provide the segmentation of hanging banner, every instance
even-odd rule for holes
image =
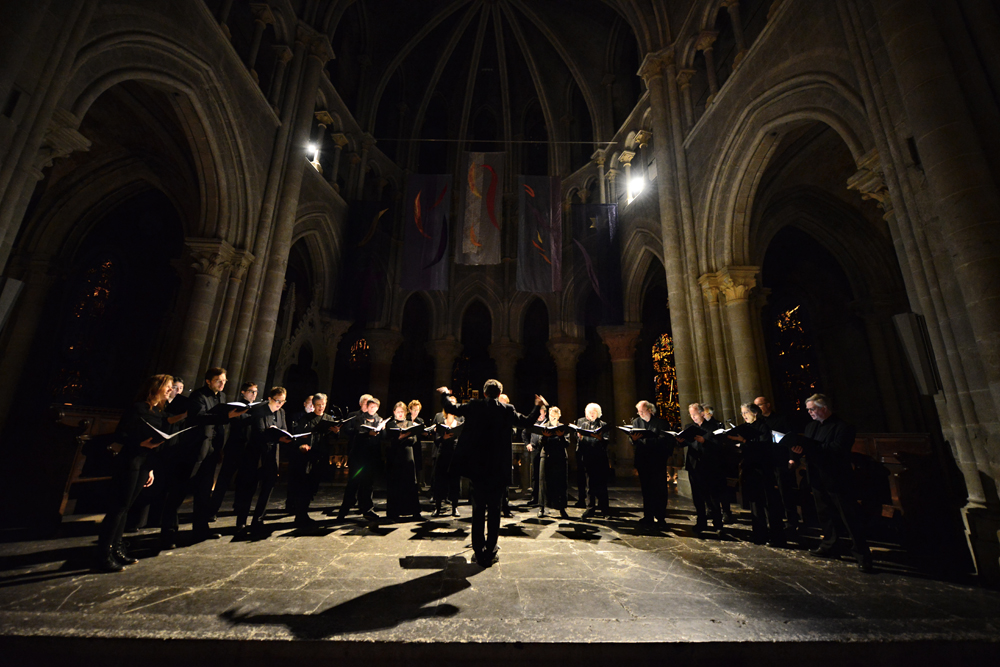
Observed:
[[[573,255],[577,268],[581,267],[593,291],[599,298],[602,305],[602,323],[606,325],[622,324],[623,320],[622,287],[619,233],[617,215],[617,204],[574,204],[571,208],[571,215],[573,239]]]
[[[516,287],[519,291],[540,293],[561,291],[562,226],[561,183],[559,177],[537,176],[518,176],[519,223]]]
[[[448,174],[433,175],[410,175],[407,184],[407,192],[405,200],[405,218],[403,238],[401,288],[409,290],[447,290],[449,274],[448,249],[452,175]]]
[[[501,263],[501,253],[502,189],[506,154],[502,152],[466,152],[465,157],[465,173],[467,177],[462,186],[462,205],[464,213],[461,242],[456,244],[456,263],[467,265],[491,265]]]

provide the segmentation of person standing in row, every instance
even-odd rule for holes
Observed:
[[[381,425],[382,420],[377,413],[380,403],[376,398],[366,395],[367,399],[357,417],[345,424],[345,430],[349,443],[349,478],[337,519],[344,520],[351,509],[355,504],[366,519],[374,522],[379,516],[374,512],[373,489],[375,470],[380,454],[380,441],[376,429]]]
[[[227,491],[242,462],[249,435],[250,417],[250,409],[243,414],[232,420],[227,440],[222,452],[222,464],[213,489],[211,511],[213,522],[221,509]],[[258,390],[257,384],[252,382],[244,382],[240,389],[241,401],[249,405],[257,400]]]
[[[588,518],[599,512],[605,516],[609,513],[608,478],[610,468],[608,456],[608,435],[606,431],[594,436],[577,432],[577,465],[589,483],[590,493],[594,503],[583,513],[582,518]],[[595,431],[608,426],[602,419],[602,407],[595,403],[589,403],[584,410],[585,416],[577,420],[576,425],[580,429]],[[584,495],[581,490],[581,500]]]
[[[451,516],[455,517],[459,516],[458,508],[460,488],[460,476],[452,467],[453,457],[457,440],[455,429],[459,423],[455,415],[445,413],[443,424],[446,428],[434,428],[434,445],[432,455],[433,466],[432,481],[432,494],[435,506],[433,516],[438,517],[446,515],[442,505],[447,500],[451,505]]]
[[[725,479],[718,453],[719,447],[709,435],[703,436],[699,435],[693,437],[690,442],[678,438],[677,442],[687,448],[685,467],[688,472],[696,514],[695,534],[700,534],[708,529],[708,518],[711,517],[715,529],[721,534],[724,528],[721,507],[721,500],[725,486]],[[711,423],[706,420],[701,404],[693,403],[689,405],[689,413],[693,424],[710,434],[714,429]]]
[[[568,439],[566,434],[567,428],[560,423],[561,409],[552,405],[548,410],[548,419],[544,424],[544,428],[562,427],[551,435],[543,435],[540,442],[542,475],[544,493],[539,496],[541,504],[538,516],[544,518],[546,508],[557,510],[562,518],[568,519],[567,507],[568,483],[568,459],[567,455]]]
[[[212,410],[228,402],[224,390],[227,380],[225,369],[216,367],[206,370],[204,385],[191,393],[186,425],[197,426],[183,436],[178,436],[181,442],[165,451],[169,459],[168,480],[161,523],[160,541],[162,550],[176,547],[179,508],[191,489],[194,495],[193,533],[196,541],[221,538],[220,534],[212,532],[210,528],[212,487],[219,455],[225,438],[224,426],[231,420],[246,412],[245,408],[219,412]]]
[[[425,480],[423,471],[424,465],[422,441],[418,438],[417,442],[413,448],[414,461],[418,490],[423,489]],[[407,409],[409,420],[414,424],[424,426],[426,421],[419,416],[422,409],[422,404],[419,400],[413,399],[407,405]]]
[[[729,439],[735,441],[741,455],[741,485],[745,501],[749,502],[752,519],[752,541],[757,544],[767,543],[774,547],[784,547],[783,516],[780,496],[776,487],[774,472],[778,450],[774,444],[771,430],[763,419],[759,407],[753,403],[741,405],[741,412],[745,423],[753,425],[757,432],[752,436],[728,435]]]
[[[511,404],[502,403],[498,400],[503,391],[502,383],[490,378],[483,387],[483,398],[475,399],[464,405],[458,405],[447,386],[436,389],[442,394],[442,407],[445,412],[466,418],[458,443],[453,464],[462,475],[468,477],[472,484],[473,515],[472,520],[472,545],[476,562],[482,567],[489,567],[498,560],[498,541],[503,494],[510,481],[510,468],[512,457],[511,428],[515,426],[526,427],[537,421],[545,399],[539,395],[535,395],[535,409],[528,415],[520,415]]]
[[[237,475],[234,507],[237,517],[236,522],[237,534],[242,533],[246,528],[253,495],[260,488],[250,528],[250,537],[261,538],[265,536],[264,519],[269,499],[278,477],[278,443],[290,443],[291,439],[281,432],[289,429],[283,407],[286,401],[287,391],[282,387],[274,387],[269,392],[266,402],[254,407],[251,411],[248,428],[248,439]]]
[[[129,509],[142,488],[151,486],[154,482],[153,463],[153,452],[164,442],[146,424],[164,432],[170,431],[164,410],[172,385],[172,375],[154,375],[143,383],[134,404],[128,408],[119,422],[116,433],[116,440],[123,447],[115,457],[111,485],[110,505],[100,526],[98,539],[96,569],[105,572],[116,572],[137,561],[123,549],[122,538]]]
[[[413,422],[409,420],[407,403],[397,402],[393,409],[393,415],[383,432],[386,444],[387,484],[387,497],[386,514],[393,521],[405,516],[420,518],[420,506],[416,475],[414,448],[419,446],[419,439],[416,433],[406,434],[402,432],[414,426]]]
[[[774,472],[781,498],[785,522],[785,530],[790,539],[796,539],[802,524],[799,513],[800,495],[796,470],[798,466],[793,460],[798,457],[791,456],[790,452],[785,451],[785,455],[777,462]],[[791,433],[793,429],[789,421],[782,415],[773,410],[770,400],[764,396],[759,396],[753,401],[760,409],[763,421],[774,432],[785,434]]]
[[[638,416],[632,420],[632,427],[637,430],[631,434],[635,453],[634,464],[639,476],[643,502],[643,516],[638,522],[645,526],[656,526],[662,530],[667,528],[666,513],[668,499],[666,469],[666,462],[673,450],[674,441],[667,431],[669,427],[666,422],[655,416],[656,406],[649,401],[643,400],[636,404]]]
[[[316,393],[311,398],[312,412],[302,412],[292,423],[292,429],[295,434],[310,432],[309,436],[303,439],[296,439],[289,458],[289,480],[287,496],[287,509],[294,514],[296,526],[302,528],[313,527],[316,522],[308,514],[311,503],[319,489],[320,484],[329,474],[331,449],[330,440],[340,432],[340,426],[334,423],[335,417],[328,413],[328,398],[326,394]]]
[[[541,436],[526,429],[522,433],[523,440],[525,448],[529,455],[531,480],[532,481],[531,494],[527,507],[530,507],[539,505],[540,473],[540,459],[542,451],[540,444],[541,442]],[[540,426],[546,423],[548,419],[547,414],[547,406],[543,406],[535,424]]]

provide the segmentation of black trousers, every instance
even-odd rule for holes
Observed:
[[[636,461],[636,468],[639,477],[643,501],[643,515],[644,519],[665,520],[668,497],[668,486],[666,468],[666,459],[661,457],[648,457]]]
[[[460,475],[450,469],[454,451],[453,445],[447,448],[443,447],[439,448],[434,459],[432,481],[432,495],[436,506],[441,506],[446,500],[454,506],[458,506],[460,491]]]
[[[245,442],[230,442],[225,446],[222,457],[222,463],[211,497],[211,514],[217,514],[221,508],[230,485],[242,464],[245,451],[247,446]]]
[[[582,506],[587,504],[588,486],[588,473],[585,461],[588,455],[590,448],[589,446],[579,446],[576,452],[577,500],[577,504]],[[590,498],[593,504],[594,497],[593,490],[593,483],[591,480],[590,491]]]
[[[209,528],[209,519],[212,514],[212,487],[219,456],[218,452],[210,450],[204,458],[192,460],[184,455],[175,458],[170,472],[161,522],[161,530],[166,533],[178,531],[178,513],[180,506],[189,493],[194,495],[193,518],[193,529],[197,532],[207,532]]]
[[[546,454],[544,458],[544,478],[545,484],[544,507],[560,510],[567,508],[568,466],[568,461],[564,453],[560,455],[551,456]]]
[[[744,464],[742,482],[744,501],[749,503],[752,520],[752,536],[757,541],[769,540],[779,542],[783,540],[783,522],[784,512],[781,502],[781,496],[777,488],[775,478],[770,467],[748,466]]]
[[[798,480],[794,469],[788,469],[787,462],[775,469],[775,476],[781,498],[785,520],[790,528],[797,528],[801,522],[798,508],[799,496]]]
[[[277,458],[273,446],[264,451],[247,449],[240,458],[236,481],[236,491],[234,505],[238,524],[246,525],[254,493],[259,491],[257,502],[253,514],[253,522],[257,523],[263,520],[272,491],[277,482],[278,472]]]
[[[542,449],[540,444],[534,444],[532,453],[530,451],[530,459],[532,486],[531,497],[532,502],[539,502],[540,477],[541,455]]]
[[[726,484],[725,478],[722,472],[717,470],[697,468],[688,472],[692,491],[692,499],[696,512],[696,521],[699,526],[707,526],[709,514],[714,525],[717,529],[722,527],[721,499],[725,490]]]
[[[493,553],[496,548],[499,535],[503,495],[506,488],[506,483],[487,480],[472,480],[472,532],[471,536],[473,550],[476,555]]]
[[[112,476],[110,504],[99,529],[98,547],[104,549],[120,545],[122,538],[129,510],[148,478],[149,469],[145,464],[146,457],[138,456],[116,461]]]
[[[349,461],[349,476],[340,511],[346,512],[357,504],[358,510],[363,513],[373,508],[373,489],[378,449],[377,445],[369,445],[351,454]],[[371,448],[372,452],[364,451]]]
[[[840,526],[845,527],[852,542],[852,552],[857,558],[870,557],[871,553],[867,543],[866,527],[853,493],[847,490],[828,488],[819,480],[811,478],[812,491],[823,535],[819,548],[830,550],[836,548],[840,535]]]
[[[605,511],[609,508],[608,489],[607,485],[610,469],[606,448],[600,447],[594,447],[584,451],[582,465],[589,482],[589,488],[590,496],[597,508]],[[577,465],[581,465],[579,459]]]

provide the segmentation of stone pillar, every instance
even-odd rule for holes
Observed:
[[[213,354],[210,366],[217,367],[223,366],[228,352],[231,330],[235,313],[236,304],[244,276],[254,257],[251,253],[245,250],[240,250],[235,252],[230,264],[229,280],[226,292]]]
[[[635,156],[635,152],[626,150],[619,155],[619,161],[624,167],[625,181],[625,185],[627,196],[627,203],[631,202],[633,198],[631,179],[631,161]]]
[[[739,4],[740,0],[723,0],[721,6],[726,7],[730,16],[737,48],[737,53],[734,59],[733,70],[737,69],[746,56],[747,50],[742,23]]]
[[[222,276],[234,255],[234,250],[230,244],[223,240],[213,239],[189,238],[185,241],[191,252],[195,274],[187,315],[183,326],[180,345],[175,364],[177,374],[186,379],[200,376],[205,369],[201,368],[208,334]]]
[[[516,380],[515,371],[517,362],[523,355],[523,347],[519,344],[506,338],[491,344],[488,351],[492,359],[496,362],[498,379],[504,386],[504,391],[513,402],[516,395]]]
[[[231,33],[227,24],[233,1],[234,0],[223,0],[220,6],[216,17],[221,28],[227,39],[231,39]]]
[[[249,51],[245,62],[250,73],[255,82],[259,83],[259,77],[255,69],[258,54],[263,34],[268,24],[273,25],[275,20],[270,8],[266,3],[250,3],[251,12],[254,18],[254,30]]]
[[[564,423],[574,420],[579,416],[576,412],[577,395],[577,362],[580,356],[586,348],[586,341],[573,337],[560,337],[548,340],[547,347],[555,362],[557,370],[558,396],[558,405],[561,409]]]
[[[389,400],[389,388],[391,365],[396,352],[403,341],[403,335],[399,332],[387,329],[377,329],[366,332],[365,338],[368,342],[371,367],[369,390],[371,394],[379,399],[384,407]],[[383,411],[383,417],[391,412],[391,406],[388,406],[389,412]]]
[[[268,99],[272,107],[277,108],[287,64],[293,58],[293,53],[291,49],[284,45],[274,47],[276,60],[272,77]]]
[[[443,386],[451,387],[453,380],[452,375],[455,361],[463,348],[462,344],[453,338],[449,337],[444,339],[428,341],[427,346],[427,351],[435,359],[435,388]]]
[[[685,69],[679,71],[676,78],[677,84],[681,94],[683,107],[685,131],[690,132],[694,124],[694,111],[692,98],[690,90],[692,77],[696,74],[696,70],[692,69]]]
[[[753,331],[753,321],[749,299],[751,292],[756,285],[756,277],[760,270],[756,267],[727,267],[720,272],[721,288],[726,300],[726,319],[729,326],[730,338],[739,394],[737,402],[751,401],[762,393],[756,346]]]
[[[338,181],[340,161],[344,146],[348,145],[348,138],[343,133],[336,133],[331,136],[335,145],[330,178],[330,182],[336,191],[340,191]]]
[[[21,385],[20,381],[24,368],[30,357],[31,350],[42,316],[53,286],[62,278],[56,271],[56,266],[50,258],[36,256],[26,262],[21,279],[24,283],[21,293],[11,317],[7,324],[8,334],[7,343],[0,358],[0,373],[8,380],[0,384],[0,431],[4,426],[11,409],[15,405]],[[11,264],[20,263],[18,257]]]
[[[598,171],[598,179],[600,203],[605,205],[607,202],[607,196],[605,187],[605,173],[604,169],[605,161],[605,151],[599,150],[593,153],[591,158],[596,163]]]
[[[325,63],[334,56],[327,37],[299,24],[297,41],[308,49],[299,87],[297,103],[292,119],[292,129],[287,149],[289,154],[285,167],[284,178],[277,201],[273,239],[266,261],[267,267],[262,279],[252,348],[248,362],[248,375],[262,381],[268,377],[268,369],[296,215],[304,168],[308,163],[300,149],[308,143],[319,77]]]
[[[316,111],[315,116],[319,130],[318,136],[314,141],[316,148],[315,154],[312,163],[313,167],[321,174],[324,173],[319,161],[319,157],[324,147],[327,127],[333,124],[333,119],[327,110]]]
[[[358,168],[362,161],[361,156],[356,152],[353,151],[348,154],[350,170],[346,180],[347,181],[348,189],[347,196],[353,199],[360,199],[359,193],[356,190],[352,191],[352,185],[356,183]]]
[[[974,125],[953,67],[950,54],[927,2],[915,0],[877,0],[874,4],[890,61],[894,69],[910,131],[914,137],[940,224],[942,241],[952,260],[955,276],[962,294],[992,396],[994,412],[1000,411],[1000,289],[1000,195],[983,151],[983,142]],[[994,455],[993,461],[979,461],[996,481],[1000,475],[999,458]]]
[[[609,424],[618,425],[629,423],[636,413],[635,408],[636,402],[635,351],[641,328],[639,324],[627,324],[620,326],[598,327],[598,333],[609,350],[611,358],[614,388],[614,411],[612,415],[607,415],[605,419]],[[630,476],[634,467],[634,452],[632,444],[624,433],[615,429],[613,453],[615,458],[613,464],[619,476]]]
[[[691,317],[680,220],[675,206],[679,198],[674,170],[667,166],[674,164],[670,150],[671,130],[664,79],[667,72],[673,65],[673,51],[647,54],[639,71],[648,86],[654,133],[659,139],[654,144],[654,154],[658,168],[657,186],[660,214],[661,236],[670,310],[671,329],[673,334],[679,396],[681,404],[692,403],[699,390],[694,354],[695,349]]]
[[[364,198],[364,187],[369,153],[371,148],[375,145],[376,141],[369,133],[365,133],[362,137],[362,150],[360,158],[360,166],[357,184],[356,194],[356,198],[360,200]]]
[[[696,45],[696,50],[702,51],[704,55],[710,93],[705,106],[712,104],[719,89],[714,60],[714,50],[713,45],[717,38],[718,33],[714,31],[704,31],[699,35]]]
[[[714,388],[718,397],[715,404],[718,409],[734,415],[733,395],[730,380],[728,357],[725,347],[725,338],[722,321],[719,296],[722,280],[719,274],[709,273],[699,277],[699,283],[702,287],[704,298],[708,305],[710,325],[711,358],[714,364],[716,386]],[[687,406],[685,404],[682,408],[682,417]]]
[[[610,199],[610,203],[617,203],[618,199],[617,184],[617,178],[620,173],[617,169],[610,168],[607,173],[609,191]]]

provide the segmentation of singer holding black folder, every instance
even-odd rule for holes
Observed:
[[[609,462],[607,453],[608,441],[607,423],[601,419],[602,413],[601,406],[595,403],[590,403],[585,407],[584,417],[577,420],[575,429],[578,437],[577,454],[577,466],[584,472],[580,479],[586,479],[589,484],[589,494],[595,503],[583,513],[582,518],[589,518],[597,512],[607,515],[609,510],[608,487]],[[584,498],[584,489],[588,485],[582,483],[579,487],[580,501]]]
[[[745,424],[732,429],[726,433],[727,438],[735,442],[742,458],[741,465],[742,488],[745,500],[749,501],[752,518],[752,541],[756,544],[768,544],[773,547],[784,547],[783,514],[780,495],[775,483],[774,469],[781,458],[781,448],[773,442],[772,432],[762,417],[761,409],[753,403],[743,403],[740,408]]]
[[[268,393],[267,401],[250,409],[248,440],[236,478],[236,494],[234,505],[237,517],[236,526],[238,536],[246,529],[249,512],[254,492],[260,489],[250,528],[250,537],[259,538],[264,537],[265,533],[263,521],[270,495],[276,483],[278,474],[278,442],[289,443],[291,439],[286,432],[288,427],[283,408],[287,393],[283,387],[274,387]]]
[[[661,529],[667,529],[666,510],[668,499],[668,490],[666,472],[666,463],[673,451],[675,439],[668,432],[668,424],[655,416],[656,406],[650,402],[643,400],[636,405],[638,416],[632,420],[630,436],[635,450],[634,464],[639,476],[643,502],[643,516],[638,522],[645,526],[656,526]]]
[[[140,389],[135,403],[127,409],[119,422],[116,433],[116,440],[123,447],[115,457],[111,485],[111,496],[110,505],[100,527],[98,540],[96,570],[106,572],[116,572],[137,561],[126,553],[122,545],[122,537],[129,509],[142,488],[150,486],[154,482],[153,463],[153,452],[165,441],[152,429],[169,430],[164,408],[172,388],[173,378],[169,375],[154,375],[145,381]]]

